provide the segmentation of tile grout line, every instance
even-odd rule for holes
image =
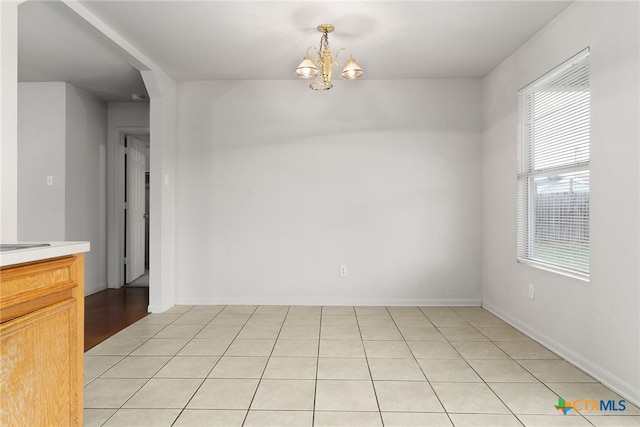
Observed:
[[[384,419],[382,415],[382,412],[379,401],[378,394],[373,377],[373,376],[369,362],[369,357],[368,353],[364,344],[364,339],[362,339],[362,333],[360,327],[360,322],[356,313],[356,322],[357,322],[361,337],[363,350],[365,355],[365,359],[367,363],[368,368],[372,386],[376,400],[376,403],[378,407],[379,419],[380,417],[382,427],[384,427]],[[395,321],[391,315],[386,305],[384,308],[391,318],[395,326]],[[400,333],[399,328],[398,331]]]
[[[378,395],[374,381],[369,362],[369,357],[364,344],[364,340],[362,336],[362,331],[360,326],[360,322],[358,318],[356,307],[354,306],[353,308],[357,326],[360,337],[360,342],[362,346],[366,361],[370,379],[372,387],[376,401],[376,404],[378,408],[378,414],[382,427],[384,427],[384,420],[382,416],[382,413],[379,401]],[[388,313],[388,309],[385,306],[385,308]]]
[[[141,386],[137,388],[135,392],[128,398],[117,408],[108,408],[111,409],[115,409],[115,411],[100,425],[104,425],[123,408],[126,403],[142,389],[153,377],[148,378],[142,378],[146,380]],[[102,376],[118,364],[125,360],[129,357],[133,357],[132,353],[141,347],[152,339],[155,334],[147,338],[142,341],[140,345],[139,345],[134,348],[129,352],[119,361],[104,372],[98,377],[93,380],[99,378],[104,379],[108,378],[102,378]],[[159,330],[156,334],[163,330],[173,322],[171,322],[163,325],[165,326]],[[113,335],[116,336],[117,334]]]
[[[270,352],[268,356],[267,355],[267,360],[261,374],[248,406],[243,420],[240,426],[244,426],[247,420],[251,407],[259,389],[263,379],[265,373],[268,366],[279,337],[281,333],[284,326],[285,321],[290,309],[290,306],[287,306],[287,311],[278,331]],[[239,334],[249,321],[261,305],[257,305],[255,310],[251,314],[247,320],[238,334]]]
[[[209,370],[200,383],[200,384],[194,391],[191,396],[180,410],[177,416],[174,420],[171,425],[173,426],[184,412],[189,404],[197,393],[205,383],[208,377],[220,360],[222,356],[221,355],[218,359]],[[210,321],[201,328],[197,334],[188,341],[190,342],[203,330],[215,320],[228,306],[229,305],[225,305],[221,310],[216,313]],[[183,315],[191,311],[196,306],[194,306]],[[175,358],[180,350],[173,357]],[[182,350],[188,343],[180,349]]]
[[[118,408],[115,411],[102,425],[106,424],[119,410],[126,409],[124,406],[128,402],[146,385],[153,379],[154,379],[156,374],[162,370],[170,361],[174,359],[181,350],[190,342],[195,338],[192,337],[182,346],[178,349],[174,355],[170,356],[168,361],[161,367],[149,378],[141,378],[146,380],[143,385],[139,388]],[[143,342],[140,346],[133,350],[120,361],[102,374],[104,374],[129,357],[161,357],[165,355],[147,355],[137,356],[132,354],[133,352],[152,339],[158,334],[166,329],[170,326],[175,324],[175,322],[191,311],[196,306],[192,306],[190,309],[183,313],[171,322],[167,324],[161,329]],[[172,424],[173,425],[184,410],[189,402],[200,388],[206,379],[206,376],[200,383],[200,384],[196,389],[183,408],[174,408],[176,409],[180,409],[178,414]],[[201,327],[198,333],[212,321],[222,310],[216,314],[212,319]],[[132,409],[156,409],[154,408],[129,408]],[[193,378],[184,378],[188,380]],[[135,380],[139,378],[131,378]],[[199,323],[194,325],[199,326]]]
[[[413,359],[421,370],[427,381],[431,390],[438,401],[442,407],[448,419],[453,426],[455,425],[453,421],[449,412],[445,406],[437,392],[435,390],[424,370],[418,361],[414,353],[411,349],[406,341],[404,334],[400,331],[405,343],[409,349],[413,357]],[[418,308],[428,322],[440,333],[441,333],[435,324],[432,322],[424,311],[418,307]],[[451,345],[447,338],[442,334],[443,338]],[[456,352],[458,351],[452,346]],[[461,358],[463,356],[460,354]]]
[[[539,378],[532,372],[520,363],[518,360],[555,360],[553,359],[514,359],[509,356],[515,363],[537,380],[548,390],[552,393],[557,397],[560,398],[560,395],[550,388],[547,383]],[[581,413],[583,412],[578,412],[578,416],[579,415],[586,421],[593,426],[594,424],[590,422],[590,420],[586,418],[587,417]],[[529,414],[521,414],[524,415],[531,415]],[[565,360],[560,358],[559,360]]]
[[[482,384],[484,384],[491,392],[504,406],[508,410],[510,414],[516,418],[518,422],[525,426],[522,422],[513,411],[493,389],[480,374],[469,362],[469,360],[465,357],[460,352],[445,335],[445,338],[467,364],[472,371],[482,380]],[[511,359],[510,355],[509,355],[500,348],[487,336],[474,325],[472,324],[457,311],[454,309],[455,312],[461,317],[476,331],[486,338],[490,342],[500,349],[504,353],[507,358]],[[475,359],[478,360],[486,360],[484,359]]]
[[[501,348],[494,340],[489,337],[474,325],[470,323],[478,332],[485,336],[488,340],[499,348],[507,356],[507,360],[513,361],[515,363],[534,378],[542,385],[557,397],[561,397],[557,393],[548,386],[546,382],[541,379],[519,362],[522,360],[547,360],[545,359],[516,359]],[[521,419],[497,394],[493,389],[475,369],[471,366],[470,366],[496,396],[509,410],[513,416],[517,418],[520,423],[524,425],[524,423]],[[580,416],[592,425],[594,425],[581,413],[579,413]],[[542,345],[534,340],[528,337],[533,342],[539,345]],[[506,382],[512,384],[518,383],[520,382]],[[535,414],[519,414],[522,415],[537,415]],[[495,382],[498,383],[506,383],[504,382]],[[564,360],[561,357],[560,360]]]
[[[315,426],[316,420],[316,410],[317,398],[318,382],[318,378],[320,358],[320,348],[321,344],[322,328],[324,311],[324,307],[320,305],[320,315],[318,333],[318,338],[317,336],[318,343],[316,355],[316,369],[314,385],[313,409],[312,412],[312,420],[311,427]]]
[[[504,360],[508,360],[515,363],[534,378],[537,380],[537,383],[533,382],[521,382],[517,381],[513,382],[506,381],[495,381],[491,383],[512,384],[541,384],[558,398],[560,396],[548,386],[546,382],[542,380],[532,372],[520,363],[520,360],[548,360],[546,359],[516,359],[501,348],[497,343],[501,341],[495,341],[489,337],[477,327],[469,322],[471,326],[484,336],[504,353],[506,357]],[[514,412],[493,389],[489,383],[468,363],[473,371],[482,379],[484,383],[505,406],[510,411],[513,416],[517,418],[520,423],[524,425],[524,424],[519,415]],[[522,415],[541,415],[545,416],[545,414],[519,414]],[[477,360],[494,360],[492,359],[474,359]],[[540,345],[538,342],[532,339],[530,340]],[[584,415],[580,413],[583,418],[588,421]],[[469,361],[461,355],[467,362]]]

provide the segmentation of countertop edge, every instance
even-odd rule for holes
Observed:
[[[31,243],[48,243],[50,246],[44,246],[7,251],[0,253],[0,267],[4,267],[14,265],[70,255],[88,252],[90,249],[90,243],[85,241],[72,241],[68,242],[28,242]]]

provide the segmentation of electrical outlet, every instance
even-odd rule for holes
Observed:
[[[533,284],[529,284],[528,293],[528,297],[532,300],[536,299],[535,298],[535,289]]]
[[[346,277],[347,275],[347,266],[345,265],[341,265],[339,268],[339,275],[342,277]]]

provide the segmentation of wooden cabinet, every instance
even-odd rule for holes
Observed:
[[[0,426],[82,426],[84,294],[84,254],[78,254],[59,258],[2,267],[0,274]]]

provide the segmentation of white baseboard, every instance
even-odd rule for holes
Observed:
[[[147,309],[149,313],[162,313],[168,310],[177,304],[168,303],[170,304],[160,305],[149,305]]]
[[[88,296],[104,290],[108,288],[107,287],[106,282],[105,284],[101,284],[89,288],[85,287],[84,292],[85,296]]]
[[[176,298],[176,305],[280,305],[347,306],[472,306],[479,307],[483,304],[481,299],[429,299],[417,300],[413,299],[387,300],[375,300],[359,299],[349,300],[341,299],[337,300],[325,299],[310,300],[304,299],[280,299],[258,298],[226,298],[225,297],[212,299],[182,298]]]
[[[539,332],[521,323],[512,317],[502,312],[497,308],[485,303],[483,307],[495,315],[511,325],[523,333],[546,347],[567,361],[588,374],[636,406],[640,406],[640,389],[635,388],[624,380],[612,374],[606,370],[560,343],[547,337]]]

